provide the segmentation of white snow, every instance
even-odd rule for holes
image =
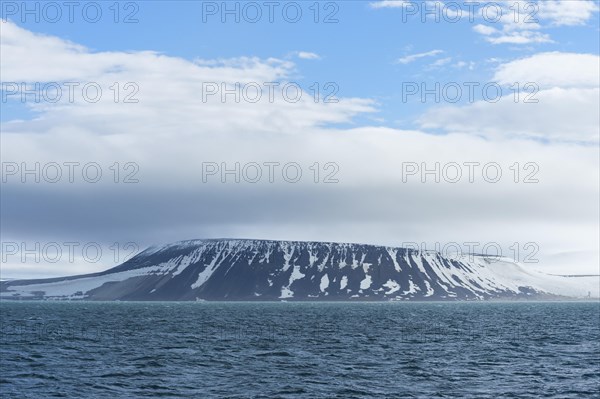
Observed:
[[[434,293],[434,291],[427,280],[424,281],[424,282],[426,286],[427,290],[425,297],[432,296]]]
[[[134,277],[149,275],[162,275],[165,271],[163,267],[159,265],[143,268],[130,270],[122,272],[109,274],[101,276],[90,277],[46,283],[22,285],[23,286],[13,285],[8,288],[8,291],[0,293],[0,296],[11,297],[15,294],[26,297],[29,296],[35,296],[34,292],[44,292],[44,295],[50,297],[60,297],[75,296],[76,293],[80,292],[84,294],[109,282],[119,282]]]
[[[329,279],[327,274],[325,274],[321,279],[320,286],[320,290],[321,292],[325,292],[325,289],[328,288],[329,284]]]
[[[363,271],[366,273],[368,273],[370,266],[372,266],[372,264],[370,263],[364,263],[363,261]]]
[[[221,256],[223,249],[217,253],[213,259],[210,264],[206,265],[205,269],[201,272],[200,272],[196,282],[191,285],[191,288],[194,289],[201,287],[212,275],[214,272],[220,265],[223,260],[224,260],[225,256],[224,255],[220,262],[217,262]]]
[[[385,291],[385,295],[389,295],[399,291],[400,287],[400,286],[396,281],[389,279],[388,280],[383,286],[389,289],[386,293]]]
[[[292,248],[291,252],[289,251],[289,247],[284,247],[284,258],[285,262],[283,268],[283,270],[284,272],[288,270],[291,265],[290,262],[291,259],[295,250],[295,248]]]
[[[191,264],[197,263],[202,255],[205,248],[202,246],[180,260],[179,264],[176,269],[172,273],[173,276],[177,276],[187,268]]]
[[[340,288],[342,291],[345,287],[346,288],[348,281],[348,277],[345,275],[344,275],[341,280],[340,283]]]
[[[402,294],[403,296],[416,293],[419,289],[417,285],[411,280],[409,280],[409,288],[408,290],[403,292]],[[432,291],[431,291],[432,293],[434,292]]]
[[[412,259],[417,266],[420,272],[424,274],[425,276],[429,278],[429,276],[427,273],[426,269],[425,269],[422,261],[422,257],[420,253],[414,253],[412,257]]]
[[[401,268],[398,262],[397,261],[397,254],[398,250],[393,248],[387,248],[388,253],[392,260],[394,265],[395,270],[399,272],[401,271]]]
[[[312,252],[311,248],[308,249],[309,257],[309,267],[313,268],[312,267],[315,263],[317,260],[317,256]]]
[[[289,284],[290,286],[293,282],[302,278],[306,275],[300,272],[300,267],[299,265],[295,265],[292,271],[292,273],[289,280]]]
[[[295,265],[290,276],[290,278],[286,287],[282,287],[280,298],[286,298],[293,297],[293,292],[290,288],[293,282],[302,278],[306,275],[300,272],[300,267],[299,265]]]
[[[318,266],[318,269],[320,272],[323,271],[326,266],[326,264],[329,259],[329,254],[327,254],[323,260]]]
[[[493,282],[499,283],[503,286],[515,291],[520,287],[527,286],[542,291],[559,295],[582,298],[587,297],[589,292],[591,297],[596,298],[600,297],[600,276],[574,277],[554,276],[527,269],[519,264],[506,260],[493,261],[488,264],[482,256],[475,259],[480,268],[477,272],[482,273],[489,274]]]
[[[371,276],[370,275],[366,275],[364,279],[360,282],[360,289],[362,290],[367,289],[371,286],[372,282]]]

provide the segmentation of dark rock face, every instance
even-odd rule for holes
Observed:
[[[171,300],[176,301],[215,300],[454,300],[527,297],[545,295],[544,291],[514,281],[523,282],[521,274],[531,276],[513,262],[495,262],[480,256],[469,255],[458,258],[443,257],[438,253],[426,253],[408,249],[356,244],[223,239],[184,241],[160,247],[151,247],[121,265],[100,273],[78,276],[40,280],[20,280],[0,283],[1,298],[38,298],[112,300]],[[494,272],[502,266],[502,273]]]

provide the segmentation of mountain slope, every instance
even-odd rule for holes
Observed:
[[[121,265],[100,273],[78,276],[38,280],[19,280],[0,282],[0,297],[5,298],[25,299],[38,298],[108,300],[331,300],[466,300],[476,299],[573,297],[599,296],[599,277],[570,277],[552,276],[530,271],[516,263],[473,255],[451,258],[432,252],[421,252],[409,249],[357,244],[224,239],[184,241],[159,247],[150,247]]]

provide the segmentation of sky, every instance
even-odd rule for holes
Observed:
[[[598,1],[491,2],[391,1],[214,2],[210,1],[3,2],[0,6],[1,156],[0,229],[2,278],[47,277],[100,271],[117,264],[150,245],[187,239],[220,237],[351,242],[494,254],[498,252],[531,268],[557,274],[600,274],[599,255],[600,22]]]

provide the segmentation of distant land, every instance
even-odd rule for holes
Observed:
[[[454,257],[411,249],[359,244],[239,239],[202,239],[178,242],[146,249],[124,263],[103,272],[68,277],[28,280],[12,280],[0,282],[0,299],[160,301],[402,301],[583,299],[600,297],[600,276],[557,276],[530,270],[512,260],[465,254]]]

